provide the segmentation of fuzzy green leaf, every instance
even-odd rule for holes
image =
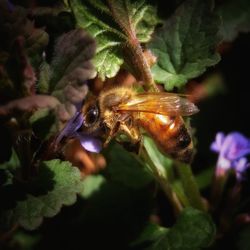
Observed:
[[[128,33],[133,33],[140,42],[148,42],[156,24],[159,22],[156,15],[156,10],[151,6],[145,4],[145,1],[138,1],[134,2],[126,0],[113,1],[109,1],[109,5],[105,5],[102,1],[96,1],[90,0],[86,2],[79,0],[71,0],[71,7],[77,21],[77,25],[83,28],[91,34],[96,39],[97,45],[97,50],[93,62],[100,78],[104,80],[106,77],[110,78],[116,75],[120,67],[123,63],[122,48],[126,43],[128,38]]]
[[[129,187],[136,188],[141,188],[148,184],[152,179],[151,175],[145,170],[144,166],[137,161],[134,157],[121,146],[118,144],[114,144],[109,147],[105,153],[107,160],[108,164],[107,169],[108,174],[110,175],[113,181],[117,181]]]
[[[175,225],[166,233],[164,237],[161,234],[161,238],[149,249],[158,250],[162,249],[167,250],[199,250],[204,248],[208,246],[213,241],[215,234],[216,229],[214,224],[211,218],[208,214],[201,212],[198,210],[190,208],[186,208],[181,214],[178,219]]]
[[[121,51],[118,49],[121,45],[125,38],[115,27],[112,27],[108,24],[112,22],[112,18],[109,16],[107,16],[108,20],[109,23],[106,23],[102,20],[102,16],[104,13],[101,15],[95,10],[99,10],[99,8],[95,9],[96,5],[88,5],[80,0],[71,0],[71,7],[77,21],[78,26],[84,29],[92,35],[95,39],[97,43],[97,47],[96,54],[93,61],[95,67],[98,73],[98,75],[101,79],[105,79],[105,77],[112,77],[116,74],[120,67],[123,62]],[[96,1],[96,4],[100,2],[101,1]],[[106,11],[110,14],[109,10]]]
[[[18,201],[16,206],[13,211],[13,216],[16,222],[26,229],[31,230],[35,229],[41,224],[44,217],[52,217],[56,215],[60,210],[63,205],[72,205],[76,200],[76,194],[80,192],[82,188],[81,175],[79,170],[71,165],[69,162],[62,162],[59,160],[50,160],[42,163],[40,167],[40,171],[37,179],[33,183],[32,187],[38,187],[40,191],[42,190],[46,194],[37,195],[31,194],[27,194],[25,200]]]
[[[37,85],[38,87],[39,93],[43,93],[44,94],[49,92],[49,87],[51,76],[51,69],[49,64],[45,61],[43,61],[40,66],[39,69],[39,77]]]
[[[88,89],[86,81],[96,76],[95,70],[91,61],[95,53],[96,48],[94,39],[82,29],[78,28],[60,36],[55,45],[54,56],[49,69],[45,64],[40,74],[46,79],[50,77],[49,88],[52,93],[51,94],[56,97],[62,104],[58,110],[59,119],[64,120],[68,120],[76,111],[75,105],[81,102],[86,96]],[[42,84],[41,89],[47,89],[46,85],[43,80],[38,83]]]
[[[12,185],[13,181],[14,174],[16,171],[20,166],[20,161],[14,149],[12,147],[12,153],[10,158],[8,161],[1,164],[0,165],[0,195],[3,199],[2,202],[4,202],[4,199],[2,195],[2,191],[1,188],[11,185]],[[1,210],[1,205],[0,207],[0,212]],[[1,219],[1,214],[0,216],[0,221]]]
[[[230,42],[234,40],[240,32],[249,32],[250,30],[250,4],[249,0],[242,0],[234,1],[236,0],[232,0],[228,1],[224,2],[226,3],[221,4],[217,10],[217,13],[221,16],[222,20],[221,26],[220,27],[219,34],[223,41]]]
[[[182,87],[187,81],[204,73],[207,67],[217,64],[221,57],[215,52],[215,47],[218,42],[217,34],[220,21],[219,17],[212,11],[212,0],[206,0],[202,1],[198,0],[187,0],[182,4],[180,5],[172,16],[167,20],[162,28],[158,30],[149,45],[149,47],[158,59],[157,63],[152,67],[153,78],[158,82],[164,84],[166,90],[171,91],[175,87]]]
[[[11,156],[9,160],[9,161],[0,164],[0,169],[4,169],[8,170],[13,171],[20,167],[20,162],[18,157],[14,149],[12,147],[12,151]]]
[[[83,30],[79,28],[71,31],[60,36],[55,45],[53,61],[51,63],[51,71],[52,79],[51,77],[50,87],[54,92],[62,89],[70,84],[75,87],[84,85],[85,81],[95,76],[95,74],[91,61],[95,53],[95,41]]]
[[[84,179],[83,184],[83,186],[82,191],[80,195],[85,198],[89,198],[90,197],[95,193],[99,191],[101,187],[106,181],[106,179],[101,175],[95,175],[91,176],[88,176]]]

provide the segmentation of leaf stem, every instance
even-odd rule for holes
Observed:
[[[177,216],[183,209],[183,207],[178,197],[172,188],[169,184],[169,183],[166,176],[162,175],[158,170],[153,161],[152,161],[145,148],[142,148],[140,154],[141,158],[143,159],[145,163],[147,163],[151,171],[153,176],[159,184],[166,196],[169,200],[173,206],[174,211]]]
[[[19,227],[18,223],[14,224],[9,230],[10,231],[5,232],[1,233],[3,232],[0,232],[0,242],[3,242],[9,239],[18,228]]]
[[[204,211],[206,210],[200,194],[199,189],[192,172],[190,165],[185,164],[180,162],[177,162],[175,165],[177,169],[179,175],[184,189],[184,191],[188,199],[191,206],[200,210]]]

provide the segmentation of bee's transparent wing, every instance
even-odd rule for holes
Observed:
[[[120,111],[142,112],[146,112],[166,115],[171,116],[189,116],[194,114],[198,112],[199,110],[196,105],[186,98],[188,97],[184,95],[180,95],[172,93],[161,92],[159,93],[145,93],[136,95],[134,98],[125,103],[120,104],[117,109]]]

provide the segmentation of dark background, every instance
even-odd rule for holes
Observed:
[[[220,63],[216,66],[216,70],[222,73],[224,80],[224,84],[225,90],[221,93],[202,101],[198,104],[200,111],[197,115],[195,115],[192,121],[193,126],[196,128],[196,134],[198,143],[197,146],[197,153],[194,164],[197,165],[201,164],[207,166],[213,163],[217,156],[213,153],[210,152],[209,148],[211,143],[214,139],[217,132],[220,131],[227,133],[234,131],[240,132],[249,138],[250,138],[250,80],[249,75],[250,69],[250,65],[249,61],[250,57],[250,34],[240,34],[238,38],[230,45],[231,47],[222,56]]]

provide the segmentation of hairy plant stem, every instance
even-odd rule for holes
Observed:
[[[140,77],[144,84],[144,88],[146,91],[155,92],[159,92],[159,91],[153,79],[151,72],[150,67],[145,57],[141,46],[137,38],[133,40],[129,40],[127,44],[133,59],[133,63],[137,70]]]
[[[172,188],[167,179],[168,178],[159,172],[159,171],[145,149],[146,148],[142,148],[140,154],[141,158],[143,159],[144,163],[147,163],[153,176],[157,182],[158,183],[168,199],[173,206],[174,212],[177,216],[183,209],[183,207],[178,197]]]
[[[143,52],[143,50],[139,41],[137,37],[136,38],[136,33],[135,28],[128,14],[128,10],[127,9],[127,14],[125,18],[126,21],[124,21],[124,17],[122,18],[116,10],[116,4],[114,0],[108,0],[109,9],[110,9],[112,16],[114,20],[120,27],[125,34],[127,38],[127,40],[125,44],[127,47],[129,51],[129,53],[132,58],[133,62],[133,66],[136,70],[138,72],[136,72],[140,79],[139,80],[143,81],[145,91],[155,92],[159,92],[159,91],[154,81],[151,73],[150,66]]]
[[[202,198],[200,194],[199,189],[192,172],[190,165],[179,162],[178,161],[175,165],[177,169],[179,175],[184,189],[184,191],[188,199],[191,206],[200,210],[205,211],[205,206],[202,200]]]
[[[223,195],[225,186],[227,181],[229,177],[229,172],[224,170],[224,169],[217,167],[214,174],[212,183],[211,196],[210,198],[211,208],[214,211],[216,211],[221,201],[222,195]]]

